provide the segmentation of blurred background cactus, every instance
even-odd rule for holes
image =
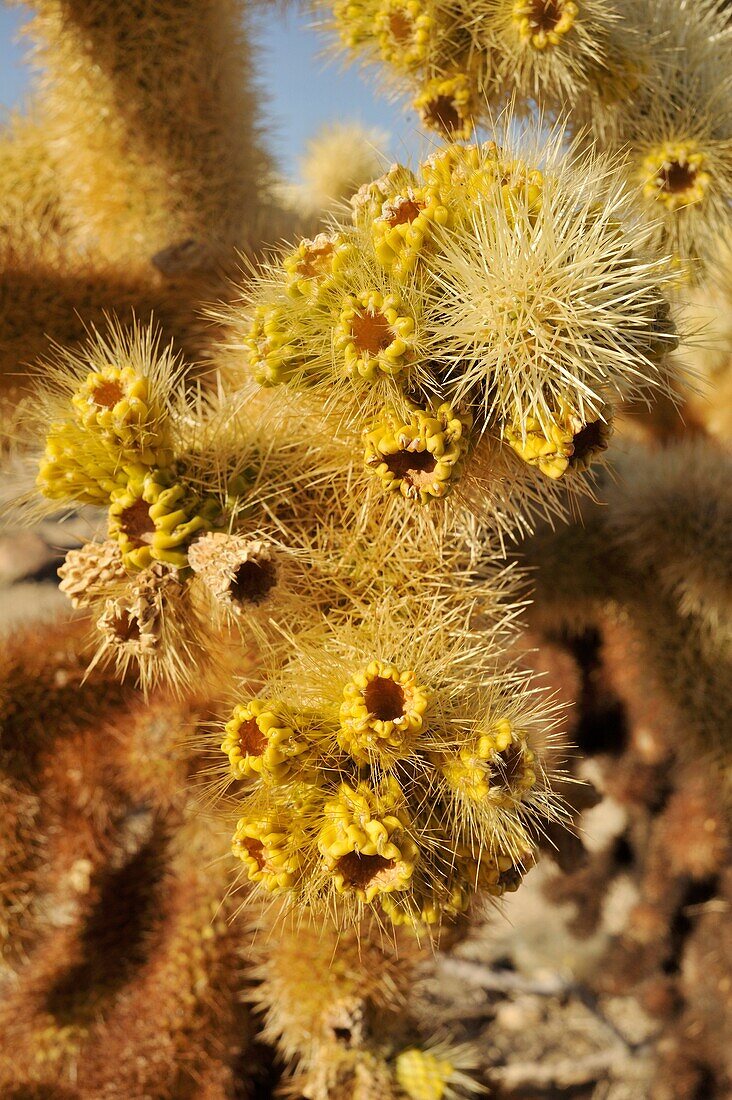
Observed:
[[[9,113],[0,132],[0,350],[4,523],[0,536],[0,1093],[13,1099],[150,1100],[458,1100],[487,1092],[514,1100],[722,1100],[732,1092],[730,971],[730,685],[732,681],[732,469],[728,441],[732,392],[732,29],[725,3],[678,0],[316,0],[298,10],[240,1],[39,0],[16,8],[34,77],[30,103]],[[319,72],[309,60],[302,89],[264,63],[263,27],[271,44],[290,35],[294,75],[318,39],[347,62],[362,61],[366,81],[338,86],[363,106],[350,121],[315,94]],[[322,105],[282,155],[272,98],[297,118],[295,99]],[[409,123],[368,101],[368,80],[417,112]]]

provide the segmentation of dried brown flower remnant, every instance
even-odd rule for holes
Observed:
[[[120,549],[116,540],[109,539],[101,543],[88,543],[77,549],[70,550],[58,571],[60,579],[59,589],[71,600],[73,608],[88,607],[99,591],[115,581],[124,579],[127,575],[122,560]]]
[[[163,601],[166,588],[180,587],[176,568],[160,563],[155,563],[139,575],[128,592],[116,598],[108,599],[97,625],[108,646],[115,650],[137,657],[157,648],[161,642]]]
[[[250,539],[245,536],[217,533],[206,535],[193,544],[189,553],[189,564],[213,596],[225,609],[235,614],[262,604],[271,594],[277,585],[278,577],[277,565],[271,548],[263,539]]]

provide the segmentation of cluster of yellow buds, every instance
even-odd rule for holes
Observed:
[[[238,822],[232,841],[232,851],[244,864],[250,881],[262,885],[269,891],[288,889],[295,883],[300,863],[299,837],[294,816],[284,822],[272,816],[265,816],[254,819],[246,817]]]
[[[418,66],[425,62],[429,54],[431,39],[436,22],[435,11],[421,0],[383,0],[377,5],[374,15],[374,26],[382,59],[387,62],[407,68]]]
[[[383,791],[376,791],[365,781],[359,782],[355,788],[343,783],[337,797],[325,803],[323,811],[325,822],[318,835],[318,849],[323,857],[325,868],[332,873],[335,890],[340,894],[351,893],[360,901],[370,903],[379,895],[403,891],[409,888],[420,852],[409,833],[411,824],[404,808],[402,792],[395,780],[390,778]]]
[[[254,377],[258,384],[264,386],[275,386],[290,379],[301,364],[296,345],[290,341],[285,308],[261,306],[255,311],[250,330],[247,336],[246,344]]]
[[[152,465],[159,461],[160,439],[159,426],[160,412],[150,391],[150,379],[129,366],[106,365],[90,372],[72,395],[72,405],[82,426],[92,432],[97,431],[105,438],[147,465]]]
[[[215,527],[231,524],[231,514],[251,484],[248,469],[212,416],[209,428],[205,409],[188,405],[180,366],[169,349],[159,349],[152,329],[134,329],[130,334],[114,328],[104,337],[94,334],[80,352],[63,352],[55,369],[55,386],[39,390],[38,423],[46,419],[45,449],[35,482],[42,495],[52,500],[96,505],[107,508],[107,538],[119,548],[121,573],[131,577],[158,562],[182,571],[188,568],[188,551],[195,540]],[[120,576],[110,577],[109,598],[120,595]],[[210,455],[201,445],[209,430],[211,434]],[[99,591],[99,579],[90,572],[89,584]]]
[[[562,506],[556,481],[570,482],[569,492],[582,488],[584,472],[605,450],[614,399],[635,400],[665,384],[665,361],[677,341],[663,289],[665,266],[642,260],[643,233],[627,237],[616,212],[623,175],[597,174],[590,160],[564,163],[553,144],[531,164],[517,149],[490,141],[477,145],[451,144],[428,157],[415,171],[398,163],[351,197],[351,223],[343,220],[269,265],[251,289],[243,346],[253,378],[264,386],[283,384],[307,397],[328,439],[345,437],[351,454],[361,439],[364,468],[374,490],[426,507],[450,495],[463,480],[455,507],[490,515],[493,498],[532,497],[549,511]],[[242,323],[238,307],[229,313],[235,325]]]
[[[268,680],[269,695],[237,703],[225,727],[221,745],[228,782],[247,781],[237,792],[241,808],[231,847],[249,879],[270,893],[283,893],[296,908],[337,914],[344,925],[363,917],[365,907],[374,907],[390,921],[417,929],[435,928],[467,911],[476,893],[493,898],[515,888],[532,862],[535,843],[534,820],[546,814],[551,802],[544,769],[533,741],[535,721],[518,680],[504,697],[484,685],[484,675],[476,668],[473,681],[457,670],[450,649],[436,660],[424,655],[425,638],[407,640],[409,625],[395,619],[393,626],[407,661],[400,665],[376,656],[354,670],[348,668],[360,646],[328,672],[316,694],[299,680],[298,668],[329,667],[325,651],[316,650],[291,669],[274,670]],[[455,617],[452,643],[456,652],[466,643]],[[337,630],[331,644],[340,647]]]
[[[343,49],[372,64],[381,64],[388,82],[420,112],[422,124],[450,140],[465,140],[513,93],[521,109],[531,99],[551,108],[566,108],[568,102],[581,114],[584,99],[605,110],[624,101],[642,64],[639,34],[643,19],[628,33],[610,0],[423,0],[318,0],[318,6],[330,12],[329,23]]]
[[[304,474],[291,471],[293,442],[249,423],[243,432],[238,409],[190,395],[179,365],[169,349],[160,350],[152,329],[135,328],[130,333],[114,328],[103,337],[95,333],[79,352],[61,352],[51,384],[39,388],[33,428],[46,431],[45,450],[39,462],[36,484],[43,498],[73,504],[90,504],[106,510],[105,541],[88,543],[81,551],[72,551],[63,572],[63,591],[97,623],[98,659],[113,657],[121,673],[135,666],[145,689],[161,679],[179,688],[190,674],[183,657],[196,652],[202,662],[212,656],[223,625],[243,624],[278,585],[278,566],[266,540],[246,538],[242,533],[264,498],[281,497],[280,480],[288,485],[290,514]]]
[[[175,401],[179,396],[177,366],[167,351],[155,357],[149,336],[138,331],[129,340],[114,331],[110,341],[92,338],[84,355],[77,357],[70,354],[58,376],[58,393],[42,395],[52,415],[36,483],[42,494],[54,500],[101,505],[108,507],[108,537],[119,545],[123,566],[131,573],[145,569],[155,561],[181,568],[187,564],[186,549],[195,535],[209,528],[221,510],[214,498],[206,499],[191,485],[174,453]]]
[[[370,238],[378,265],[395,276],[400,282],[404,282],[433,243],[437,231],[450,225],[459,205],[453,202],[448,205],[446,190],[440,176],[430,179],[425,171],[421,179],[405,166],[395,164],[379,179],[362,187],[351,200],[354,225]]]
[[[732,184],[732,112],[726,82],[732,61],[732,40],[722,7],[709,0],[694,6],[693,17],[679,4],[619,4],[609,0],[318,0],[316,5],[332,12],[330,23],[344,49],[364,61],[381,66],[386,83],[419,113],[422,125],[449,141],[469,141],[479,126],[491,125],[511,100],[513,112],[525,117],[541,112],[544,117],[564,117],[574,134],[594,140],[602,150],[626,158],[626,204],[629,217],[640,219],[650,232],[650,245],[658,256],[675,256],[684,278],[693,280],[717,260],[718,240],[729,233]],[[659,94],[659,89],[673,89],[673,94]]]
[[[523,798],[536,784],[535,756],[521,732],[515,730],[509,719],[501,719],[487,732],[482,732],[455,755],[438,758],[437,762],[449,786],[457,798],[467,803],[488,800],[494,805],[507,805]]]
[[[44,495],[52,499],[100,504],[108,501],[112,492],[126,481],[131,469],[147,469],[166,464],[171,458],[167,418],[151,380],[144,372],[129,364],[118,366],[104,362],[89,369],[71,373],[64,379],[61,400],[53,406],[54,416],[47,431],[45,453],[39,468],[37,486]]]
[[[408,186],[391,196],[387,197],[371,223],[376,256],[385,269],[392,268],[397,276],[403,276],[413,269],[431,237],[434,226],[448,226],[451,211],[443,204],[438,188],[426,186]]]
[[[326,233],[320,233],[313,239],[303,239],[295,250],[283,260],[283,265],[288,277],[288,288],[292,296],[317,296],[328,288],[336,278],[344,263],[349,251],[348,242]]]
[[[123,483],[125,474],[113,452],[100,439],[91,439],[74,422],[58,420],[51,423],[46,436],[44,452],[39,464],[36,486],[43,496],[50,500],[74,501],[80,504],[107,505],[112,493]]]
[[[444,36],[445,30],[438,6],[431,0],[334,0],[332,7],[332,20],[342,45],[353,51],[362,50],[406,73],[420,71],[430,60],[434,52],[435,38]]]

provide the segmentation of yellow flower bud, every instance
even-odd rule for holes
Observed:
[[[338,743],[357,761],[367,763],[372,755],[387,760],[393,760],[410,753],[414,742],[427,726],[426,712],[429,704],[429,690],[417,682],[416,672],[409,670],[401,671],[389,664],[374,659],[366,669],[358,673],[343,689],[343,702],[340,708],[341,727],[338,734]]]
[[[256,308],[248,334],[245,340],[245,346],[249,354],[249,362],[255,380],[259,385],[267,387],[275,386],[288,381],[298,369],[304,365],[303,359],[293,335],[286,307],[277,305],[261,305]]]
[[[570,468],[581,470],[587,468],[596,456],[607,448],[611,427],[599,417],[585,424],[571,411],[564,411],[549,422],[542,422],[536,417],[527,417],[523,432],[519,425],[506,425],[503,430],[504,438],[518,455],[530,465],[538,467],[542,473],[553,479],[560,479]]]
[[[410,69],[423,63],[428,55],[435,26],[435,21],[432,15],[427,12],[421,0],[381,0],[374,18],[374,30],[378,41],[381,58],[399,68]]]
[[[450,212],[438,190],[423,188],[405,188],[389,196],[384,202],[380,211],[371,224],[371,232],[377,259],[385,268],[389,269],[399,278],[404,278],[416,265],[421,255],[429,246],[435,226],[448,226],[451,220]]]
[[[559,45],[562,39],[573,27],[579,12],[578,5],[571,0],[516,0],[513,9],[513,19],[518,31],[521,41],[537,50],[542,50]]]
[[[368,905],[378,895],[409,889],[419,851],[408,834],[409,821],[403,808],[403,798],[397,784],[391,780],[381,792],[375,792],[367,782],[360,782],[355,788],[343,783],[339,790],[338,797],[326,803],[324,810],[326,821],[318,836],[318,847],[338,893],[353,894]]]
[[[413,1048],[401,1052],[396,1059],[396,1075],[398,1083],[410,1100],[444,1100],[448,1083],[454,1071],[453,1065],[448,1061],[440,1059],[428,1052]]]
[[[639,176],[643,186],[643,193],[646,198],[660,203],[672,212],[700,202],[704,199],[712,178],[706,169],[707,158],[694,141],[682,142],[666,142],[648,152],[639,168]]]
[[[422,121],[426,127],[436,130],[451,140],[469,140],[474,130],[473,116],[478,114],[476,95],[469,77],[464,73],[457,73],[450,76],[432,78],[414,101],[414,108],[419,111]]]
[[[160,470],[152,472],[141,470],[132,474],[124,488],[114,489],[109,510],[109,537],[118,540],[124,563],[128,568],[143,569],[155,561],[164,562],[180,568],[187,566],[187,547],[195,535],[210,528],[212,520],[219,510],[215,500],[201,500],[181,483],[174,481],[172,475]]]
[[[320,233],[313,239],[303,239],[295,250],[283,259],[283,266],[287,276],[287,290],[293,297],[302,296],[316,300],[331,288],[347,263],[354,250],[354,246],[340,233],[332,234]]]
[[[130,454],[131,459],[150,466],[166,460],[167,456],[161,453],[161,442],[158,437],[160,414],[151,397],[149,380],[130,366],[120,368],[110,365],[90,372],[70,399],[79,423],[86,429],[98,432],[112,443],[118,451]]]
[[[287,820],[282,816],[267,815],[251,820],[244,816],[238,821],[232,841],[232,851],[244,864],[249,880],[262,886],[270,892],[278,892],[292,888],[296,883],[301,860],[301,850],[302,836],[294,820]]]
[[[446,402],[434,410],[414,409],[408,422],[402,422],[397,414],[388,412],[373,426],[365,430],[363,435],[365,446],[364,463],[383,483],[387,489],[424,504],[432,499],[446,496],[460,477],[470,442],[469,430],[473,423],[470,415],[457,412]]]
[[[416,319],[402,313],[400,301],[393,295],[384,296],[377,289],[345,297],[335,335],[335,349],[343,356],[344,374],[372,381],[381,373],[392,376],[404,371],[413,360],[416,325]]]
[[[233,777],[237,779],[258,777],[281,783],[297,768],[297,758],[308,749],[308,741],[290,725],[281,705],[277,703],[254,699],[245,704],[237,705],[225,727],[226,735],[221,746],[222,751],[228,755]]]

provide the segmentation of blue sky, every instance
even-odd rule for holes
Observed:
[[[261,14],[260,47],[256,54],[260,76],[270,98],[270,117],[274,124],[274,149],[285,171],[295,163],[309,138],[327,121],[357,121],[370,128],[375,127],[390,134],[388,152],[401,159],[409,151],[419,147],[414,115],[409,117],[377,95],[354,66],[344,72],[338,61],[322,58],[323,37],[308,26],[308,18],[293,9],[287,12],[269,9]],[[0,7],[0,107],[21,107],[31,88],[32,75],[23,60],[26,47],[17,41],[19,31],[28,14],[21,9]]]

